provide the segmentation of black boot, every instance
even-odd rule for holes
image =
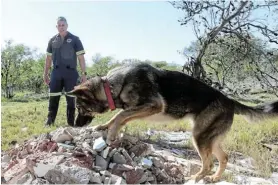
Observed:
[[[47,121],[45,123],[45,127],[50,127],[48,126],[54,125],[55,120],[56,116],[55,112],[51,111],[48,112]]]
[[[68,125],[73,127],[74,126],[75,114],[75,109],[69,108],[67,110],[67,119]]]

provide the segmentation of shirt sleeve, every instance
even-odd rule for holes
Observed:
[[[86,54],[85,53],[85,51],[82,43],[80,39],[79,38],[78,36],[76,40],[75,47],[76,55]]]
[[[50,56],[52,55],[52,39],[50,39],[48,43],[46,54]]]

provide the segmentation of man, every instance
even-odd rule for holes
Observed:
[[[84,56],[85,52],[82,43],[78,37],[74,35],[67,31],[68,26],[67,21],[64,17],[58,17],[57,23],[56,27],[59,33],[54,36],[49,40],[47,50],[47,56],[45,62],[44,76],[44,80],[45,84],[49,85],[50,90],[50,94],[48,112],[47,120],[44,126],[49,126],[53,124],[55,120],[59,106],[60,96],[56,94],[63,91],[63,87],[65,92],[71,91],[77,85],[77,81],[79,77],[76,67],[77,67],[77,57],[80,64],[81,71],[81,83],[85,82],[86,80],[85,61]],[[75,99],[72,97],[66,96],[67,106],[67,121],[70,126],[74,126],[75,112]],[[53,63],[53,69],[49,80],[49,70]]]

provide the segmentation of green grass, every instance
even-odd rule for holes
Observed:
[[[58,114],[56,120],[55,126],[50,128],[45,128],[43,127],[47,114],[48,100],[24,102],[18,102],[2,101],[1,109],[2,123],[1,135],[2,141],[1,146],[3,151],[12,147],[8,144],[12,141],[16,141],[21,144],[25,140],[29,139],[33,136],[48,132],[62,126],[66,126],[66,101],[64,96],[62,96],[60,102]],[[265,176],[269,175],[271,171],[270,162],[272,154],[261,145],[259,141],[265,141],[278,138],[278,119],[270,121],[266,121],[259,124],[249,124],[240,116],[235,116],[233,125],[230,132],[227,133],[227,136],[223,144],[225,150],[229,152],[234,151],[240,152],[247,156],[254,158],[256,162],[256,166]],[[173,131],[185,131],[190,129],[190,124],[180,121],[176,121],[169,123],[154,123],[148,124],[148,122],[137,120],[138,121],[133,121],[127,124],[123,130],[125,132],[140,136],[143,131],[147,131],[149,127],[156,130]],[[99,115],[93,120],[92,125],[102,124],[109,120],[117,111],[113,112],[109,112],[103,115]],[[23,128],[27,128],[26,132],[21,129]]]

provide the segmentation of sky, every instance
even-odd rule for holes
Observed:
[[[183,16],[182,12],[176,9],[169,3],[165,1],[90,1],[79,0],[79,1],[52,0],[2,0],[1,13],[1,43],[3,44],[4,40],[12,39],[16,43],[22,43],[32,48],[38,48],[38,52],[45,53],[49,39],[57,33],[56,24],[56,20],[58,16],[65,16],[69,24],[68,31],[80,38],[82,42],[86,52],[85,58],[88,65],[92,64],[91,57],[98,53],[102,56],[111,56],[118,60],[128,59],[130,58],[143,60],[164,61],[171,63],[183,64],[185,60],[183,56],[178,53],[178,51],[189,45],[195,38],[191,28],[182,26],[178,21]]]

